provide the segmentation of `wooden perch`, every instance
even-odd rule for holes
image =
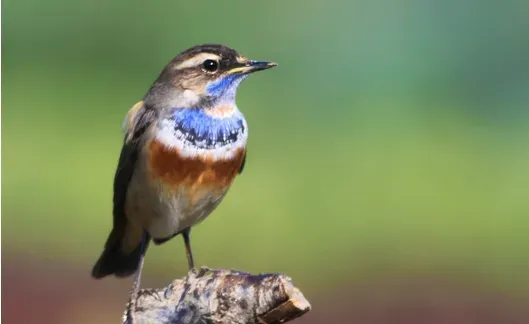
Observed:
[[[291,279],[282,274],[264,274],[254,275],[233,270],[215,270],[204,267],[197,271],[190,271],[187,277],[173,281],[167,288],[155,289],[144,289],[132,292],[131,297],[123,317],[123,324],[135,324],[150,323],[163,324],[222,323],[257,323],[262,324],[283,323],[300,316],[309,311],[311,307],[300,291],[292,284]]]

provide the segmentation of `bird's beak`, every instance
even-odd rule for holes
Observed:
[[[230,74],[238,73],[243,74],[247,74],[252,73],[258,71],[264,70],[277,66],[277,63],[272,62],[258,61],[249,60],[249,61],[242,63],[227,72]]]

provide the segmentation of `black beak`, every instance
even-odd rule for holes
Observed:
[[[252,72],[264,70],[277,66],[278,64],[274,62],[258,61],[249,61],[247,64],[247,65],[250,69],[249,73],[250,72]]]
[[[249,74],[254,72],[268,69],[277,66],[277,63],[272,62],[258,61],[249,60],[249,61],[240,64],[229,71],[228,73],[236,73]]]

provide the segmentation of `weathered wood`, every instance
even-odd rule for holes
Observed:
[[[282,274],[262,274],[254,275],[240,271],[219,269],[215,270],[203,267],[199,270],[189,272],[186,278],[174,280],[167,288],[134,290],[123,317],[123,324],[137,324],[150,323],[163,324],[222,323],[257,323],[262,324],[283,323],[302,315],[312,308],[303,295],[293,284],[290,278]]]

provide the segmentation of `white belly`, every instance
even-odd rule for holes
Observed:
[[[153,218],[146,228],[152,237],[161,239],[169,237],[204,220],[215,209],[225,196],[226,191],[223,195],[215,194],[205,194],[204,198],[191,207],[185,193],[168,199],[162,202],[158,201],[158,205],[155,209]]]

